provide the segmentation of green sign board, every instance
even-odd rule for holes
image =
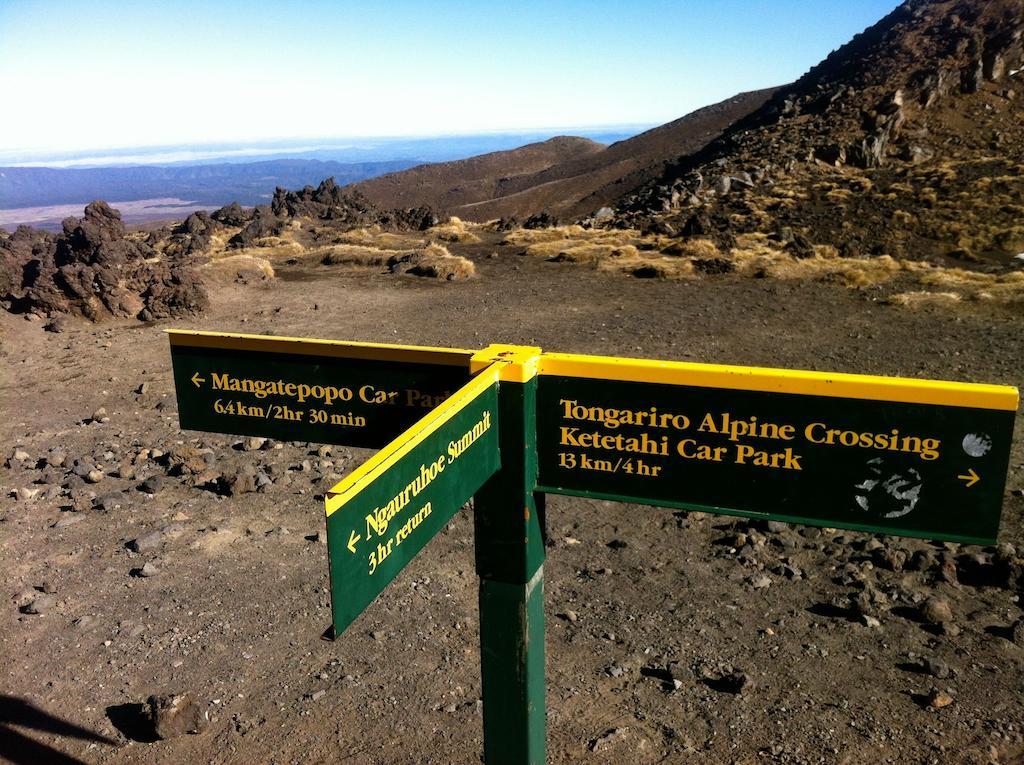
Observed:
[[[988,544],[996,540],[1018,396],[1013,387],[544,353],[537,348],[494,345],[480,352],[178,331],[171,333],[172,360],[182,428],[384,448],[326,494],[333,631],[338,636],[476,493],[475,542],[480,588],[480,627],[485,761],[490,765],[541,765],[545,759],[543,559],[543,492],[561,493],[877,532]]]
[[[537,395],[539,490],[811,524],[977,543],[994,543],[997,534],[1017,401],[1016,391],[1003,387],[705,365],[636,361],[551,354],[543,357]]]
[[[499,468],[497,400],[498,378],[494,369],[481,373],[430,414],[327,493],[326,504],[334,635],[340,634]]]
[[[470,360],[474,352],[453,350],[198,332],[170,331],[171,353],[181,428],[194,430],[363,447],[382,447],[435,408],[471,377]]]

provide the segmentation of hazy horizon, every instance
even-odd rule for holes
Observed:
[[[822,1],[809,13],[801,0],[725,0],[712,6],[645,1],[624,5],[613,2],[526,3],[501,8],[480,4],[398,2],[387,7],[316,0],[300,7],[261,6],[258,13],[239,0],[210,5],[193,0],[126,5],[103,0],[0,3],[0,75],[7,103],[15,105],[0,152],[29,154],[171,146],[377,136],[402,137],[538,131],[550,126],[658,125],[741,92],[788,83],[896,7],[896,0]]]
[[[599,140],[603,137],[618,141],[657,126],[652,124],[621,124],[616,125],[558,126],[510,130],[498,129],[467,132],[396,136],[326,136],[313,138],[289,137],[248,141],[218,141],[90,147],[75,149],[25,150],[0,148],[0,167],[21,167],[84,168],[141,164],[167,165],[213,161],[246,162],[282,156],[318,155],[325,152],[352,151],[368,151],[392,145],[413,145],[444,141],[462,141],[486,138],[519,137],[542,141],[562,134]]]

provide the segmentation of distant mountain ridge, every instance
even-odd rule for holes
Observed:
[[[193,201],[200,205],[219,206],[231,201],[254,205],[268,202],[275,187],[299,188],[318,183],[330,175],[343,184],[415,166],[418,161],[410,160],[353,163],[300,159],[279,159],[245,163],[224,163],[207,165],[110,167],[71,169],[39,167],[0,167],[0,209],[84,203],[94,199],[138,200],[151,198],[176,197]]]
[[[737,95],[640,134],[605,146],[583,138],[564,136],[510,150],[455,161],[427,164],[353,184],[353,188],[381,207],[427,206],[470,220],[478,221],[513,216],[524,218],[542,211],[564,218],[581,217],[598,208],[607,205],[663,172],[665,163],[704,146],[735,121],[760,107],[775,92],[771,88]]]

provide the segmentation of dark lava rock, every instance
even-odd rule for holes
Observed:
[[[211,219],[225,225],[235,227],[241,227],[248,223],[252,215],[251,211],[247,211],[236,202],[233,202],[217,210],[210,214]]]
[[[41,615],[46,613],[51,610],[56,604],[57,600],[53,595],[44,593],[38,595],[30,602],[21,609],[24,614]]]
[[[112,492],[98,497],[93,500],[93,509],[102,513],[107,513],[119,510],[125,503],[125,497],[123,493],[119,492]]]
[[[156,549],[160,547],[163,541],[163,532],[160,530],[154,530],[131,541],[128,544],[129,549],[135,552],[142,552]]]
[[[944,679],[949,677],[951,672],[948,664],[939,659],[931,658],[924,658],[921,664],[922,671],[938,679]]]
[[[110,317],[164,318],[198,312],[207,305],[207,297],[197,274],[186,260],[158,252],[149,244],[128,235],[119,213],[104,202],[96,201],[86,206],[83,218],[66,218],[61,234],[48,234],[23,226],[10,237],[0,240],[0,263],[4,264],[0,280],[0,295],[10,299],[13,310],[48,315],[77,314],[94,321]]]
[[[185,694],[152,695],[146,700],[147,719],[152,728],[153,735],[158,739],[164,740],[187,734],[199,734],[208,726],[208,717],[191,695]]]
[[[725,258],[704,258],[702,259],[694,259],[692,262],[694,269],[702,273],[711,275],[732,273],[735,269],[735,264],[731,261]]]
[[[138,485],[139,491],[150,495],[154,495],[162,489],[165,480],[163,476],[159,475],[154,475],[147,478]]]
[[[756,683],[750,675],[744,672],[738,670],[723,676],[717,681],[716,686],[720,691],[741,695],[747,695],[756,689]]]
[[[223,493],[232,496],[247,493],[255,492],[258,488],[257,481],[257,471],[250,466],[245,466],[235,473],[222,478],[222,485]]]
[[[528,217],[523,223],[523,228],[528,229],[540,229],[554,227],[559,225],[559,220],[546,211],[542,211]]]
[[[952,610],[948,601],[943,598],[933,596],[926,599],[920,606],[919,614],[921,618],[925,623],[933,625],[942,625],[953,622],[953,617]]]
[[[170,449],[167,456],[168,472],[172,475],[198,475],[207,470],[214,460],[213,450],[184,445],[176,445]]]
[[[44,330],[53,333],[61,333],[66,331],[69,327],[69,323],[65,317],[61,316],[56,316],[44,325]]]

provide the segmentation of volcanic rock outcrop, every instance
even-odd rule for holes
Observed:
[[[10,236],[0,240],[0,294],[12,310],[42,315],[75,314],[94,320],[110,317],[135,317],[146,320],[191,314],[201,310],[207,303],[206,293],[188,257],[167,255],[156,250],[139,235],[128,234],[118,212],[101,200],[86,206],[83,218],[66,218],[61,234],[53,234],[21,226]]]

